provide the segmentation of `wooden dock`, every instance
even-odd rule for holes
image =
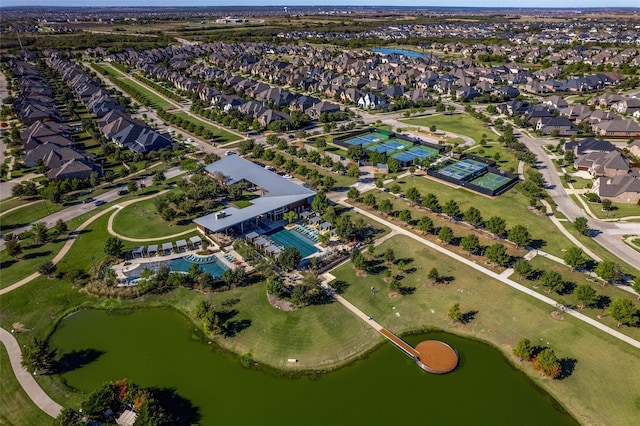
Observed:
[[[402,350],[410,356],[415,359],[419,358],[419,352],[414,348],[403,340],[385,328],[382,328],[378,331],[389,340],[396,346]]]

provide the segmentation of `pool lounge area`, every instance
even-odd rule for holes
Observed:
[[[174,259],[170,261],[170,267],[172,271],[176,271],[188,273],[193,264],[197,264],[198,266],[203,272],[207,272],[213,276],[217,279],[220,279],[223,273],[228,269],[223,263],[218,260],[213,261],[206,263],[199,263],[188,261],[185,255],[185,257]],[[216,256],[211,256],[214,258]]]
[[[284,229],[281,230],[269,235],[269,238],[277,245],[284,247],[296,247],[300,252],[302,257],[304,258],[316,253],[321,250],[316,248],[312,240],[306,238],[300,234]]]

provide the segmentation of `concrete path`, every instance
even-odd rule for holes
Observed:
[[[444,248],[409,231],[383,219],[369,212],[348,204],[345,200],[341,200],[340,203],[351,208],[360,214],[382,223],[395,231],[399,234],[404,235],[412,239],[460,262],[474,269],[515,289],[531,296],[542,302],[561,310],[565,314],[570,315],[593,326],[606,333],[639,349],[640,349],[640,342],[616,330],[604,325],[593,319],[579,312],[559,304],[554,300],[537,292],[483,267],[464,257],[449,251]]]
[[[541,200],[541,202],[545,207],[547,212],[547,216],[562,233],[575,245],[583,250],[583,252],[594,260],[598,262],[602,262],[602,259],[574,237],[560,222],[555,216],[552,209],[551,205],[545,200]]]
[[[54,418],[58,416],[63,408],[46,394],[38,384],[30,373],[21,365],[22,355],[19,344],[13,335],[5,329],[0,328],[0,340],[7,350],[11,365],[16,378],[29,398],[45,413]],[[7,374],[5,371],[3,374]]]

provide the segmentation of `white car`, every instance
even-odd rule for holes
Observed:
[[[282,176],[286,179],[291,179],[294,177],[288,174],[286,174]]]
[[[235,155],[236,153],[235,151],[231,150],[227,151],[225,153],[226,156],[232,155]]]

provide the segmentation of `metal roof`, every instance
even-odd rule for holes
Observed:
[[[214,213],[195,219],[194,222],[214,232],[220,231],[282,207],[313,197],[315,192],[280,176],[236,155],[224,157],[218,161],[207,166],[205,170],[212,174],[222,173],[228,185],[244,180],[248,181],[264,190],[265,194],[251,201],[252,205],[241,209],[235,207],[229,204],[224,208],[225,216],[221,217]]]

